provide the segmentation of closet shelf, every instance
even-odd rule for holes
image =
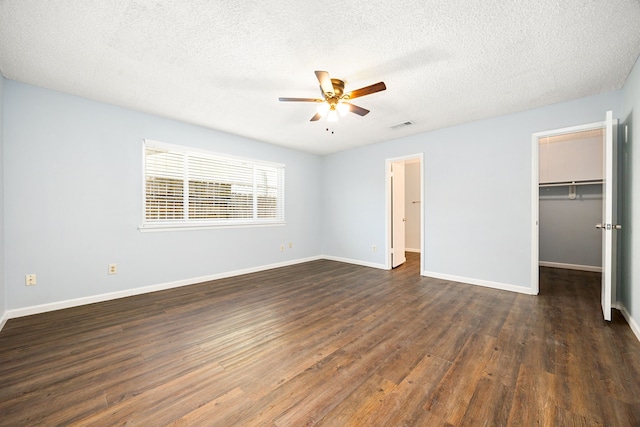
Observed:
[[[602,184],[604,180],[585,180],[583,181],[571,181],[559,182],[541,183],[540,182],[539,187],[550,187],[567,186],[590,185]]]

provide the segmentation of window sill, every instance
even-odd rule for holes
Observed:
[[[139,226],[138,229],[141,232],[156,232],[173,231],[196,230],[221,229],[228,228],[251,228],[260,227],[283,226],[287,223],[283,221],[279,221],[277,222],[254,223],[238,224],[213,224],[207,223],[197,224],[144,224]]]

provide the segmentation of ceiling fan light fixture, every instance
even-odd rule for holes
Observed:
[[[328,113],[330,109],[330,106],[327,102],[323,102],[318,105],[317,110],[318,114],[319,114],[323,117]]]
[[[338,114],[335,108],[332,106],[329,111],[327,115],[327,121],[332,122],[336,122],[338,119]]]
[[[341,116],[345,116],[350,110],[349,105],[341,101],[337,104],[336,108],[338,112],[339,112]]]

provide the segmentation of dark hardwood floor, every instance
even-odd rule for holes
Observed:
[[[599,306],[599,274],[541,268],[541,295],[531,296],[420,277],[417,254],[409,254],[409,262],[392,272],[323,260],[233,278],[11,320],[0,333],[0,426],[66,425],[327,426],[517,426],[640,426],[640,344],[618,311],[611,323],[603,321]]]

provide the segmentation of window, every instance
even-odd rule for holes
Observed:
[[[231,226],[273,224],[284,223],[284,165],[224,156],[209,152],[147,140],[143,144],[144,156],[144,208],[142,229],[190,227]]]

